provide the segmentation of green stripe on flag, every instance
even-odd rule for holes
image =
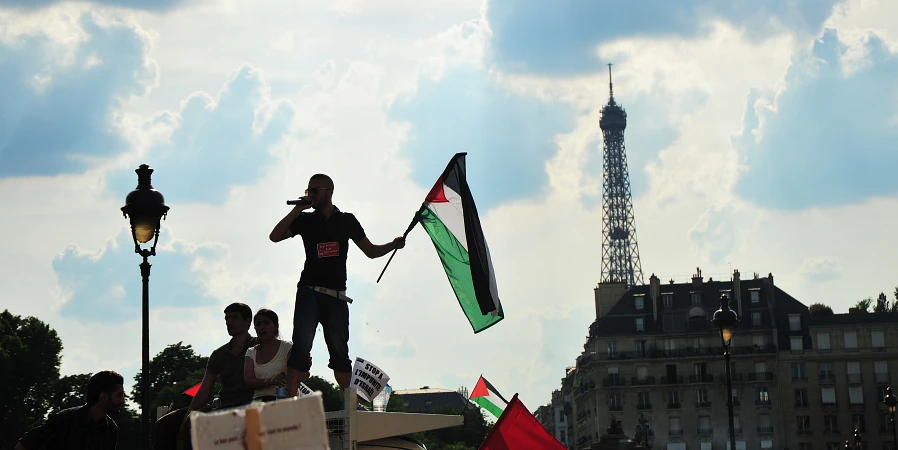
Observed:
[[[477,397],[471,400],[494,415],[498,418],[502,415],[503,409],[488,400],[488,397]]]
[[[437,216],[425,207],[421,215],[421,223],[432,240],[458,300],[475,333],[479,332],[502,320],[500,315],[482,314],[475,293],[471,272],[469,255],[465,249]]]

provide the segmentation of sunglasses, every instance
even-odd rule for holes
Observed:
[[[312,187],[307,189],[306,188],[305,193],[306,195],[311,194],[317,194],[322,190],[326,190],[331,188],[321,187]]]

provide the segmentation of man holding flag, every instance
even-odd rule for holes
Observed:
[[[302,237],[305,253],[305,262],[297,288],[292,339],[294,344],[288,363],[288,395],[295,396],[302,382],[310,377],[310,353],[318,323],[322,324],[325,339],[330,357],[328,366],[333,370],[336,381],[344,389],[349,387],[352,367],[348,349],[349,329],[349,317],[348,304],[353,300],[346,295],[348,243],[350,238],[366,256],[373,259],[404,247],[405,237],[401,236],[386,244],[378,245],[372,244],[367,237],[363,228],[353,214],[340,211],[332,202],[334,187],[332,179],[325,174],[315,174],[310,179],[305,194],[291,211],[276,224],[269,237],[272,242],[279,242],[297,235]],[[311,207],[315,212],[303,212]]]

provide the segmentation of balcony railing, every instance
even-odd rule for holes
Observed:
[[[676,376],[672,377],[662,376],[661,379],[660,384],[682,384],[683,382],[683,376]]]
[[[847,382],[853,384],[858,384],[863,382],[863,375],[859,373],[851,373],[847,374]]]
[[[713,382],[714,377],[710,374],[707,373],[703,374],[697,374],[689,375],[689,383],[708,383]]]
[[[805,400],[800,400],[802,401],[796,401],[794,406],[797,408],[804,408],[809,407],[809,403]]]
[[[652,408],[652,404],[650,403],[638,403],[637,406],[637,410],[651,410]]]
[[[837,403],[833,402],[823,402],[822,405],[825,408],[833,408],[837,407]]]
[[[697,430],[698,435],[703,436],[709,436],[713,435],[713,429],[707,428],[709,429],[705,429],[701,428]]]
[[[703,347],[669,350],[653,347],[649,347],[644,350],[628,351],[598,352],[582,355],[577,358],[577,365],[581,366],[595,361],[604,360],[654,359],[664,359],[686,357],[720,357],[723,353],[722,347]],[[761,346],[735,346],[730,348],[730,355],[771,354],[777,353],[777,347],[772,344]],[[590,337],[594,337],[593,327],[591,326]]]
[[[625,382],[623,378],[619,377],[607,377],[603,379],[603,387],[609,387],[624,386]]]
[[[890,374],[888,373],[876,373],[874,374],[875,382],[878,383],[886,383],[890,382]]]
[[[711,407],[711,402],[709,401],[706,401],[702,402],[696,402],[695,405],[696,408],[706,408]]]
[[[847,353],[855,353],[859,352],[859,348],[855,347],[851,347],[853,348],[846,348],[843,350]]]
[[[803,429],[799,428],[797,431],[797,434],[800,435],[809,435],[813,434],[813,431],[810,429]]]
[[[655,385],[655,376],[648,376],[643,378],[635,377],[631,377],[631,385],[635,386],[648,385]]]
[[[668,409],[680,409],[681,407],[681,403],[677,402],[673,403],[668,403],[667,405]]]
[[[669,430],[669,436],[682,436],[683,434],[683,430]]]
[[[819,382],[822,383],[835,383],[835,376],[833,372],[825,371],[827,372],[819,372]]]
[[[749,381],[773,381],[774,377],[773,372],[749,372]]]
[[[756,406],[771,406],[772,404],[773,403],[769,400],[756,400],[755,402]]]
[[[774,432],[774,427],[770,426],[764,427],[759,427],[761,426],[757,427],[757,431],[758,433],[771,434]]]
[[[808,378],[806,374],[804,375],[793,375],[792,377],[792,381],[795,382],[804,382],[808,381]]]
[[[623,411],[623,406],[621,405],[609,405],[609,411],[615,411],[613,412]]]

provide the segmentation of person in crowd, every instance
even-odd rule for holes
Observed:
[[[291,352],[292,344],[280,339],[278,316],[273,310],[263,308],[256,312],[254,323],[258,344],[247,349],[244,365],[244,379],[247,386],[254,389],[253,400],[270,401],[286,396],[286,389],[283,390],[284,395],[278,395],[278,388],[286,388],[287,383],[286,374],[288,358]]]

